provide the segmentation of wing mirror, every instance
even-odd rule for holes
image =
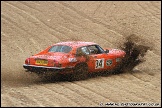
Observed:
[[[105,53],[109,53],[109,50],[107,49],[106,48]]]

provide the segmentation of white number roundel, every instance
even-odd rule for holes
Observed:
[[[111,66],[112,64],[112,60],[107,60],[106,63],[107,66]]]

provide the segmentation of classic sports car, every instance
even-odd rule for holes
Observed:
[[[65,74],[70,73],[76,77],[86,77],[88,73],[97,72],[115,69],[120,66],[120,64],[126,53],[122,50],[116,49],[107,48],[105,49],[101,48],[98,44],[91,42],[73,41],[69,41],[71,42],[63,42],[57,43],[51,46],[50,46],[41,52],[30,57],[25,60],[25,64],[23,64],[23,67],[29,71],[32,72],[38,73],[38,74],[51,72],[56,73]]]

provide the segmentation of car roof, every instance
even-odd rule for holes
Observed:
[[[60,42],[53,45],[66,45],[72,47],[78,47],[92,45],[96,45],[96,43],[92,42],[78,41],[68,41],[64,42]]]

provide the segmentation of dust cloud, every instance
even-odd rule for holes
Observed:
[[[146,61],[146,59],[144,57],[149,49],[150,50],[152,49],[149,46],[141,44],[138,43],[139,39],[141,42],[141,39],[134,34],[131,35],[127,37],[126,36],[126,41],[121,45],[121,49],[125,51],[126,53],[126,54],[121,64],[120,73],[125,72],[134,72],[132,71],[134,67]]]

